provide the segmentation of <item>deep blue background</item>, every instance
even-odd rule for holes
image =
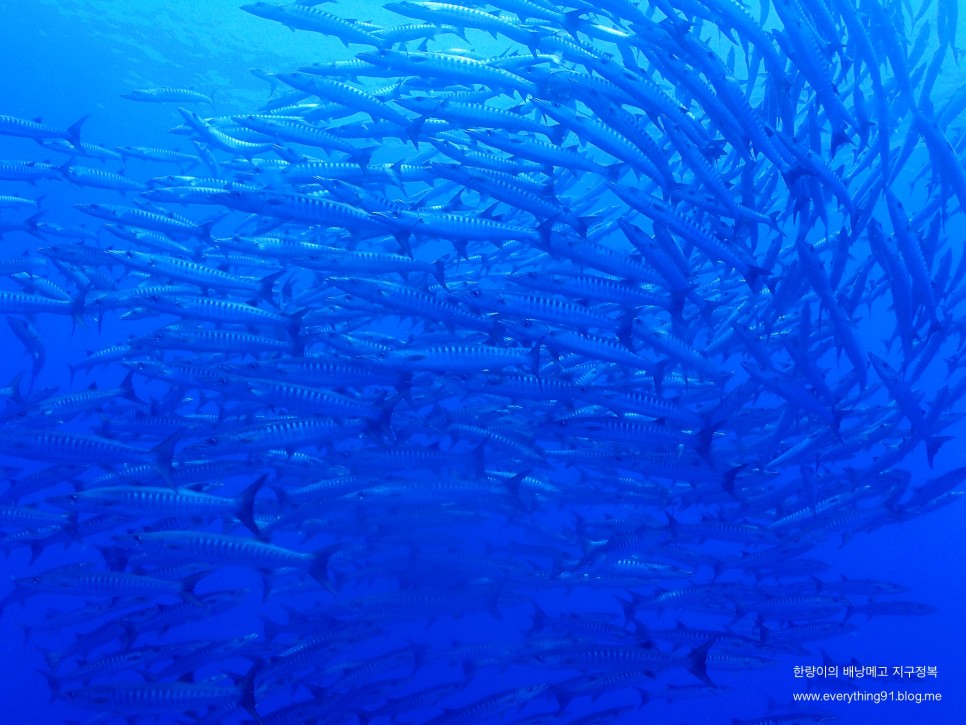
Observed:
[[[264,85],[246,71],[253,66],[283,70],[304,63],[351,56],[339,43],[307,33],[297,33],[239,11],[237,0],[149,0],[41,2],[0,2],[0,113],[30,118],[40,116],[53,125],[64,126],[89,113],[84,139],[111,147],[129,144],[175,147],[166,129],[181,122],[173,108],[127,102],[120,94],[139,87],[180,86],[215,93],[219,114],[255,108],[265,97]],[[966,535],[961,506],[953,506],[919,519],[854,537],[842,548],[827,544],[809,555],[830,561],[836,574],[884,579],[910,587],[903,597],[936,605],[939,611],[927,617],[885,617],[863,622],[858,633],[821,643],[836,661],[886,665],[936,665],[940,674],[931,688],[944,694],[942,705],[872,704],[827,707],[845,722],[907,723],[912,722],[953,723],[966,721],[963,607],[966,596]],[[726,717],[752,718],[765,714],[765,692],[782,704],[802,685],[792,677],[793,658],[768,671],[716,674],[717,683],[735,688],[732,693],[714,699],[666,703],[657,701],[624,721],[723,723]],[[38,649],[24,645],[18,624],[30,612],[14,605],[0,620],[0,681],[5,695],[0,722],[58,723],[78,714],[61,703],[48,704],[49,690],[36,671],[44,665]],[[85,351],[122,339],[137,325],[107,329],[101,337],[93,330],[71,332],[69,320],[42,317],[36,322],[47,347],[48,363],[37,385],[68,388],[66,363],[82,359]],[[42,182],[37,186],[0,181],[0,194],[46,195],[47,222],[94,224],[71,208],[76,201],[115,201],[113,192],[72,188],[64,183]],[[907,460],[916,484],[941,471],[966,464],[960,426],[949,433],[958,436],[938,454],[935,471],[928,470],[921,450]],[[5,325],[0,325],[0,384],[30,363]],[[475,630],[472,639],[484,639],[492,621],[477,615],[439,623],[433,639]],[[62,160],[24,139],[0,138],[0,158]],[[243,633],[248,626],[228,617],[209,624],[194,636],[218,637],[212,624],[222,626],[225,637]],[[17,550],[2,565],[3,580],[27,573],[27,552]],[[37,242],[14,233],[2,240],[1,256],[15,256]],[[74,549],[64,555],[55,549],[45,553],[37,566],[47,568],[84,553]],[[344,1],[336,8],[339,15],[382,19],[365,3],[355,13]],[[138,178],[171,171],[132,161],[128,173]],[[96,379],[103,387],[118,383],[115,369],[110,377],[82,376],[73,384],[76,390]],[[524,627],[529,613],[526,607],[510,608],[507,619]],[[587,608],[616,610],[610,591]],[[74,600],[45,597],[35,599],[62,609]],[[228,572],[254,587],[258,581],[243,572]],[[938,93],[957,83],[942,79]],[[488,38],[471,33],[470,39],[485,44]],[[663,623],[672,627],[676,616],[669,613]],[[690,679],[683,674],[672,681],[684,685]],[[601,706],[626,702],[602,698]],[[801,664],[817,664],[817,659],[803,658]],[[0,597],[9,588],[0,582]],[[503,680],[492,689],[512,684]]]

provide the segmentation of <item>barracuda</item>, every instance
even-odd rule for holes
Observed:
[[[123,192],[130,191],[136,192],[146,190],[147,186],[140,182],[130,179],[123,175],[109,172],[103,170],[73,165],[70,161],[61,167],[66,179],[75,185],[116,190]]]
[[[297,72],[286,74],[278,74],[277,78],[292,87],[326,100],[367,113],[375,121],[382,118],[405,128],[409,126],[409,120],[405,115],[368,92],[337,80],[333,80],[320,75]]]
[[[358,432],[363,430],[363,426],[350,423],[339,424],[328,419],[281,419],[256,426],[248,427],[238,431],[227,431],[221,435],[209,437],[203,441],[189,447],[190,452],[215,456],[259,450],[281,449],[288,450],[309,446],[321,447],[350,431]],[[240,379],[235,381],[236,386],[243,384]]]
[[[17,431],[5,430],[0,438],[0,448],[6,455],[33,460],[79,464],[106,465],[143,462],[151,465],[165,480],[170,481],[171,460],[174,448],[181,434],[176,433],[149,450],[90,435],[51,431],[22,429]]]
[[[214,104],[213,97],[190,89],[180,88],[163,87],[159,88],[139,89],[122,94],[123,98],[134,101],[158,103],[177,102],[183,103],[188,102]]]
[[[159,532],[150,532],[114,537],[119,544],[138,550],[176,558],[213,564],[240,565],[268,571],[284,568],[293,568],[303,571],[324,586],[328,586],[328,563],[331,556],[340,547],[332,545],[311,554],[298,552],[258,540],[203,532],[170,530]]]
[[[258,724],[262,722],[255,708],[254,679],[260,665],[257,661],[245,677],[237,679],[237,684],[233,687],[200,683],[166,682],[130,683],[116,683],[108,685],[96,685],[62,692],[60,697],[79,705],[129,716],[155,713],[159,714],[188,711],[227,703],[243,708],[250,713]]]
[[[74,511],[87,512],[107,511],[116,514],[138,517],[151,516],[202,516],[207,517],[234,516],[257,536],[259,532],[254,519],[253,507],[255,497],[265,480],[264,475],[244,490],[237,499],[219,497],[195,491],[145,487],[128,488],[124,487],[107,487],[90,489],[50,499],[48,503]]]
[[[186,122],[201,138],[205,143],[228,152],[249,158],[256,154],[271,150],[273,145],[266,143],[259,143],[242,140],[232,136],[203,119],[196,113],[180,106],[178,110]]]
[[[280,5],[264,2],[242,5],[241,9],[254,15],[279,22],[294,30],[298,29],[316,32],[336,37],[346,45],[353,43],[382,47],[385,43],[372,33],[342,18],[304,4],[295,3],[284,5]]]
[[[209,289],[229,289],[240,290],[271,299],[273,284],[285,271],[275,272],[260,280],[243,278],[223,272],[208,265],[180,259],[149,254],[132,250],[107,250],[106,254],[114,258],[117,262],[138,270],[153,272],[176,281],[187,282]]]
[[[358,278],[330,278],[328,282],[350,294],[410,315],[426,316],[449,325],[458,325],[472,329],[489,331],[493,323],[485,317],[474,314],[435,295],[420,292],[401,285]]]
[[[92,2],[104,46],[140,49],[110,69],[135,90],[128,103],[81,71],[99,66],[73,32],[84,25],[19,3],[16,19],[65,42],[38,42],[9,73],[31,93],[9,94],[9,114],[38,103],[59,119],[80,116],[87,104],[106,147],[79,141],[79,132],[4,115],[0,135],[16,160],[2,161],[0,310],[8,315],[0,392],[0,548],[17,573],[0,606],[43,655],[56,712],[26,688],[5,700],[7,720],[235,721],[580,722],[729,720],[733,697],[702,706],[721,670],[735,687],[770,689],[754,670],[798,665],[810,648],[868,635],[861,616],[925,616],[951,596],[896,602],[906,584],[871,580],[853,555],[846,580],[828,551],[863,531],[876,545],[924,535],[909,522],[966,497],[951,439],[960,433],[966,384],[966,262],[956,236],[963,224],[966,93],[957,90],[957,2],[658,0],[403,1],[386,7],[305,1],[246,4],[241,14],[123,16],[122,3]],[[823,721],[820,712],[770,711],[759,722]],[[0,654],[19,668],[37,657],[9,641]],[[272,58],[285,51],[268,69],[238,67],[239,56]],[[69,338],[70,322],[97,321]],[[258,716],[254,696],[275,711]],[[395,25],[401,14],[428,21]]]
[[[297,118],[261,117],[251,115],[236,117],[236,121],[245,126],[277,139],[286,140],[330,150],[345,152],[361,168],[367,166],[372,152],[372,147],[361,148],[314,125]]]
[[[16,580],[17,587],[25,590],[57,593],[80,596],[92,595],[116,597],[139,597],[157,595],[179,597],[191,605],[202,606],[201,602],[193,591],[193,586],[210,572],[206,571],[188,577],[181,581],[171,581],[121,572],[110,572],[98,571],[85,565],[62,568],[35,576]]]
[[[539,90],[537,85],[521,76],[489,65],[482,61],[467,57],[453,54],[394,50],[381,50],[377,52],[359,53],[357,57],[373,65],[388,68],[397,73],[406,73],[419,76],[429,75],[443,79],[460,82],[483,82],[506,91],[517,92],[522,96],[536,96]]]
[[[0,135],[23,137],[36,140],[49,139],[65,139],[74,147],[81,151],[80,142],[80,131],[88,117],[84,116],[65,130],[57,129],[42,123],[40,119],[28,120],[6,115],[0,115]]]
[[[310,195],[287,193],[276,193],[264,191],[252,192],[234,190],[225,194],[219,193],[215,198],[216,202],[235,210],[261,214],[293,222],[302,222],[314,225],[343,227],[352,231],[363,230],[379,226],[378,222],[368,214],[349,205]]]
[[[136,208],[92,203],[88,204],[76,204],[75,208],[84,213],[92,216],[125,225],[158,231],[182,237],[191,236],[206,238],[210,237],[211,229],[217,220],[213,220],[200,224],[185,221],[172,215],[168,215],[151,212]]]

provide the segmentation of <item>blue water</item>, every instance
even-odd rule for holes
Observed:
[[[350,620],[380,622],[380,627],[329,656],[323,664],[364,661],[410,645],[429,652],[428,660],[414,670],[409,661],[359,681],[348,692],[332,686],[338,675],[320,678],[315,689],[276,683],[255,693],[262,717],[296,701],[324,700],[335,722],[355,722],[355,713],[436,684],[463,680],[462,663],[479,658],[474,677],[445,699],[408,712],[396,721],[419,723],[509,687],[565,681],[582,670],[544,668],[523,656],[495,665],[483,655],[446,656],[453,643],[508,644],[505,651],[534,654],[523,638],[532,623],[533,602],[552,615],[608,612],[620,626],[622,589],[587,585],[530,588],[507,576],[495,616],[474,598],[474,567],[491,576],[472,556],[488,555],[538,576],[555,566],[551,556],[514,547],[557,539],[527,533],[530,525],[571,537],[558,554],[571,559],[580,548],[574,537],[575,513],[591,518],[636,516],[660,526],[667,511],[683,522],[697,522],[702,514],[742,517],[735,500],[717,496],[706,506],[625,505],[578,498],[499,510],[464,497],[442,509],[460,508],[480,518],[435,528],[408,517],[422,508],[405,500],[372,508],[379,530],[349,523],[369,506],[364,495],[356,505],[337,509],[338,527],[308,535],[291,526],[272,533],[271,543],[307,552],[333,543],[343,547],[331,560],[338,591],[326,592],[309,580],[280,576],[278,588],[294,582],[299,588],[262,601],[260,576],[248,567],[218,567],[196,590],[250,589],[241,604],[226,613],[138,639],[137,646],[226,639],[256,632],[265,643],[262,617],[285,623],[288,607],[301,612],[377,594],[400,592],[393,566],[432,551],[454,566],[467,557],[464,574],[418,569],[415,590],[431,592],[447,582],[471,600],[448,612],[396,614],[369,600]],[[108,147],[142,145],[194,152],[188,138],[167,132],[182,121],[173,104],[134,104],[120,95],[136,88],[181,87],[214,94],[216,114],[251,113],[267,100],[267,87],[247,69],[290,70],[304,64],[350,58],[362,48],[242,13],[236,0],[115,2],[39,0],[30,4],[0,2],[0,114],[42,120],[60,129],[89,114],[82,138]],[[868,578],[901,584],[907,591],[889,598],[931,604],[937,611],[924,616],[852,616],[855,632],[808,643],[803,654],[769,652],[771,667],[726,669],[708,664],[708,675],[725,692],[705,697],[666,696],[663,687],[700,684],[680,666],[660,671],[637,685],[652,694],[644,707],[636,688],[614,688],[595,700],[576,696],[558,720],[565,722],[609,708],[636,706],[613,723],[719,723],[764,717],[772,700],[778,713],[792,712],[791,695],[809,688],[792,673],[795,666],[822,664],[822,650],[837,664],[936,667],[936,678],[856,682],[854,689],[809,682],[813,692],[862,691],[939,692],[942,703],[823,704],[810,707],[849,723],[959,723],[965,719],[962,609],[966,596],[965,535],[960,504],[846,538],[833,534],[803,555],[829,564],[821,579]],[[50,695],[42,651],[60,651],[96,624],[71,625],[24,640],[23,627],[34,627],[50,614],[104,599],[43,593],[7,607],[0,618],[0,681],[6,694],[0,723],[84,722],[98,713]],[[64,393],[118,385],[126,371],[117,363],[71,376],[68,371],[93,351],[148,333],[172,318],[123,321],[114,313],[76,327],[68,316],[31,316],[46,350],[46,363],[31,387]],[[53,181],[0,181],[0,195],[43,196],[44,221],[97,229],[100,222],[73,209],[74,203],[132,204],[133,195]],[[10,581],[79,561],[104,566],[99,548],[110,545],[110,537],[151,523],[137,520],[71,544],[47,546],[34,563],[26,546],[11,546],[2,565],[0,597],[12,590]],[[911,488],[964,464],[960,422],[941,431],[949,437],[930,469],[922,444],[896,465],[911,475]],[[894,327],[894,312],[883,299],[858,308],[856,324],[866,349],[899,364],[900,345],[884,346]],[[732,617],[672,606],[639,615],[649,628],[724,628]],[[915,176],[930,157],[920,144],[892,188],[913,216],[936,190]],[[959,332],[951,326],[941,352],[914,385],[930,403],[944,383],[957,381],[962,368],[948,374],[945,360],[959,348]],[[0,328],[0,385],[30,369],[30,359],[4,320]],[[44,150],[28,139],[0,136],[0,159],[62,163],[67,158]],[[319,9],[380,24],[407,22],[374,4],[339,2]],[[447,35],[431,48],[470,47],[487,56],[501,53],[510,41],[467,30],[467,42]],[[129,159],[125,164],[84,162],[141,180],[177,172],[173,166]],[[571,490],[582,484],[561,464],[518,462],[512,473],[534,473]],[[527,704],[466,722],[508,722],[557,709],[551,697],[539,697]],[[0,240],[4,260],[68,239],[36,239],[23,232],[7,232]],[[964,217],[953,198],[939,240],[959,260]],[[961,85],[962,69],[948,56],[931,97],[938,108]],[[199,681],[225,673],[244,674],[252,660],[235,656],[206,664],[194,673]],[[428,425],[411,443],[452,445],[453,439],[433,429],[435,410],[427,407],[413,416]],[[225,478],[218,495],[233,496],[271,467],[253,464],[252,470]],[[406,337],[426,332],[409,321],[382,318],[369,328]],[[44,500],[72,489],[60,482],[19,502],[42,511],[57,511]],[[706,556],[734,557],[745,547],[711,541],[692,545]],[[373,155],[379,163],[412,155],[414,149],[386,142]],[[689,580],[665,580],[658,589],[710,583],[710,568],[700,566]],[[95,432],[100,422],[96,414],[53,427],[76,432]],[[135,388],[142,397],[161,397],[167,387],[136,376]],[[290,634],[261,652],[262,667],[297,640]],[[91,684],[141,683],[137,667]],[[832,350],[820,362],[839,377],[850,363]],[[245,217],[237,213],[215,227],[215,236],[233,235]],[[0,463],[32,472],[48,464],[0,456]],[[218,207],[171,207],[197,220],[221,211]],[[212,521],[198,528],[247,536],[243,527]],[[204,712],[163,712],[160,722],[189,722]],[[537,407],[499,412],[514,420],[538,420]],[[844,148],[830,164],[834,170],[854,164],[852,148]],[[447,276],[458,281],[462,273],[448,244]],[[566,193],[577,200],[592,181],[582,177]],[[249,713],[215,715],[217,722],[248,722]],[[810,582],[806,576],[767,580],[766,586]],[[855,454],[859,470],[885,448]],[[734,354],[720,365],[740,372],[742,355]],[[902,146],[907,126],[902,124],[892,139],[893,151]],[[827,207],[834,222],[843,220],[830,193]],[[95,651],[92,658],[122,649],[116,641]],[[733,626],[754,637],[751,616]],[[725,579],[760,587],[752,577],[732,574]],[[701,37],[727,48],[726,41],[706,29]],[[850,266],[869,253],[865,244],[856,246]],[[868,404],[886,405],[888,394],[880,389]],[[24,218],[19,211],[3,210],[3,222]],[[266,487],[257,497],[263,507],[274,499]],[[308,476],[283,486],[292,489],[316,480]],[[875,214],[890,229],[884,202]],[[98,244],[125,246],[103,233]],[[826,470],[819,450],[811,469]],[[779,473],[797,481],[797,465]],[[954,122],[948,136],[956,139],[963,126]],[[104,472],[96,467],[82,477],[87,481]],[[791,245],[796,227],[784,219]],[[946,313],[961,320],[962,304]],[[2,280],[3,290],[20,289],[10,280]],[[430,260],[428,246],[416,257]],[[959,400],[949,414],[962,414]],[[812,301],[813,325],[819,305]]]

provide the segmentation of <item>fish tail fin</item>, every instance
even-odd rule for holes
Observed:
[[[928,464],[930,468],[932,468],[935,455],[944,443],[952,439],[952,436],[934,436],[926,438],[926,448]]]
[[[624,616],[624,624],[626,625],[636,621],[636,610],[639,602],[638,595],[631,593],[632,598],[629,600],[619,597],[615,597],[618,601],[622,609]]]
[[[21,392],[22,382],[25,372],[21,370],[15,374],[6,387],[6,394],[9,398],[11,400],[19,406],[26,407],[27,404]]]
[[[254,517],[254,504],[255,498],[258,492],[267,479],[267,475],[263,475],[244,490],[239,497],[238,502],[238,507],[236,511],[236,516],[256,537],[260,537],[260,532]]]
[[[433,264],[433,276],[445,290],[448,290],[445,280],[445,265],[444,258],[438,258]]]
[[[30,551],[30,556],[28,561],[28,565],[32,565],[43,552],[44,550],[44,545],[39,542],[31,542],[28,547]],[[65,544],[65,549],[68,544]]]
[[[332,555],[341,548],[338,544],[334,544],[321,549],[314,554],[313,563],[308,572],[311,577],[328,589],[333,586],[329,579],[328,564]]]
[[[365,426],[366,433],[371,436],[374,440],[378,441],[384,438],[391,440],[395,440],[395,436],[392,425],[392,418],[395,404],[399,401],[399,396],[394,396],[388,397],[384,396],[380,404],[382,406],[378,416],[368,420]]]
[[[411,233],[405,230],[401,230],[394,233],[393,236],[399,245],[400,252],[411,259],[415,258],[414,256],[410,240]],[[460,247],[455,241],[453,245],[459,254]],[[459,258],[464,258],[468,259],[464,251],[463,255],[460,255]],[[465,242],[462,247],[465,251]]]
[[[78,324],[83,330],[87,330],[85,316],[86,297],[92,286],[88,285],[79,291],[77,295],[71,300],[70,307],[70,314],[72,321],[72,333]]]
[[[183,435],[185,430],[181,429],[166,438],[150,450],[152,461],[152,465],[165,483],[176,490],[177,486],[173,482],[171,476],[173,455],[176,444]]]
[[[48,668],[54,670],[58,668],[62,659],[61,653],[40,649]]]
[[[210,569],[187,576],[181,580],[181,590],[180,595],[183,600],[195,606],[203,607],[204,603],[198,597],[194,592],[194,588],[199,581],[211,573]]]
[[[73,542],[80,542],[82,538],[78,524],[78,512],[72,511],[68,513],[67,521],[63,525],[63,532],[68,535],[68,540],[65,544],[65,549]]]
[[[713,571],[712,578],[712,582],[716,581],[723,571],[723,563],[716,561],[712,566]]]
[[[120,384],[119,387],[122,398],[138,404],[143,404],[143,401],[137,396],[132,384],[134,372],[132,368],[127,374]]]
[[[555,219],[551,218],[543,222],[538,225],[538,230],[540,242],[546,247],[550,246],[551,240],[551,235]]]
[[[39,670],[36,671],[43,676],[47,681],[47,683],[51,691],[50,702],[53,702],[57,694],[61,689],[61,681],[54,673],[47,670]]]
[[[41,210],[32,215],[24,221],[27,228],[27,232],[31,235],[39,239],[45,239],[39,228],[39,222],[46,213],[46,210]]]
[[[762,286],[767,287],[774,295],[774,289],[770,271],[761,267],[751,265],[748,269],[745,278],[750,288],[755,292],[760,292]]]
[[[583,23],[583,17],[585,13],[584,9],[578,9],[565,12],[562,27],[575,37],[576,37],[576,31],[580,28]]]
[[[376,147],[365,147],[352,152],[349,157],[349,160],[358,165],[361,169],[365,169],[369,166],[373,152]]]
[[[510,503],[520,510],[525,512],[529,510],[520,495],[521,484],[530,473],[529,469],[519,473],[508,479],[504,483],[506,487],[507,496]]]
[[[743,464],[732,468],[725,473],[724,476],[722,485],[725,491],[731,496],[737,500],[741,500],[736,491],[735,486],[735,481],[737,474],[747,466],[747,464]]]
[[[66,138],[70,144],[79,150],[83,150],[80,144],[80,131],[89,116],[85,115],[69,127],[66,132]]]
[[[543,609],[533,600],[530,605],[534,608],[532,623],[528,633],[539,632],[543,631],[547,625],[547,616]]]
[[[267,641],[271,642],[283,631],[285,631],[284,626],[276,622],[262,613],[258,614],[262,622],[264,635]]]
[[[240,694],[238,706],[250,714],[254,719],[256,725],[264,725],[264,722],[256,710],[255,687],[255,679],[262,665],[262,660],[256,660],[252,666],[241,680],[239,684]]]
[[[288,332],[293,341],[294,351],[298,357],[304,352],[305,342],[302,336],[302,323],[303,319],[311,309],[307,307],[294,313],[288,315],[290,322],[288,328]]]
[[[626,162],[616,162],[603,167],[605,170],[605,176],[610,181],[618,181],[628,167]]]
[[[213,226],[222,219],[225,215],[218,215],[199,224],[198,226],[203,240],[211,240]]]
[[[831,413],[833,418],[832,423],[832,429],[839,441],[843,441],[840,430],[842,418],[846,411],[836,406],[836,407],[831,408]]]
[[[568,135],[569,131],[563,124],[558,124],[555,126],[548,128],[546,132],[551,141],[557,146],[561,146]]]
[[[563,712],[572,700],[572,696],[562,687],[558,686],[552,686],[552,694],[557,702],[557,710],[555,714],[559,714]]]
[[[425,116],[420,117],[412,120],[406,127],[406,132],[407,136],[412,143],[415,149],[418,150],[418,146],[422,129],[425,122],[427,120]]]
[[[269,303],[274,305],[274,284],[288,271],[284,269],[268,275],[262,278],[259,282],[259,297]]]
[[[850,137],[843,127],[842,127],[833,132],[831,137],[830,148],[830,153],[832,157],[834,157],[839,147],[843,144],[850,142]]]
[[[711,639],[691,652],[688,656],[689,665],[688,670],[709,687],[715,688],[716,686],[707,674],[706,664],[708,651],[713,644],[715,640]]]
[[[779,223],[779,219],[782,212],[777,210],[768,215],[769,220],[768,225],[770,228],[777,232],[783,237],[786,235],[784,231]]]
[[[695,450],[702,459],[709,463],[712,463],[710,452],[711,445],[713,441],[715,433],[721,424],[717,423],[708,422],[697,432]]]
[[[567,222],[577,233],[581,237],[586,238],[588,229],[592,224],[597,223],[598,219],[596,215],[579,217],[579,216],[575,217],[571,215],[568,215]]]
[[[412,403],[411,395],[412,385],[412,374],[410,373],[400,377],[399,381],[395,386],[396,393],[385,398],[385,405],[389,407],[393,408],[402,400]]]

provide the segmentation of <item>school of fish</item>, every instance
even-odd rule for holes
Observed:
[[[387,3],[400,23],[378,26],[317,2],[244,4],[240,10],[344,48],[344,60],[254,71],[268,99],[260,108],[223,108],[216,95],[172,86],[130,90],[130,101],[156,104],[159,128],[178,112],[169,147],[108,147],[86,139],[83,118],[67,128],[0,115],[0,136],[22,137],[22,157],[0,161],[0,311],[5,315],[4,347],[24,371],[0,390],[0,550],[29,564],[30,575],[2,584],[0,615],[15,618],[44,657],[51,694],[97,722],[430,723],[642,722],[652,701],[714,697],[760,669],[787,665],[876,616],[928,615],[933,606],[901,597],[901,584],[843,575],[809,553],[818,545],[904,522],[958,500],[966,472],[947,461],[965,393],[966,259],[950,230],[963,227],[966,86],[937,91],[958,61],[956,0],[767,0],[752,8],[730,0],[514,0]],[[71,361],[49,353],[52,317],[96,334],[103,347]],[[790,706],[746,723],[824,722],[835,714]],[[70,185],[88,195],[72,209],[45,204],[45,185]],[[236,638],[182,636],[228,621]],[[70,387],[44,385],[45,376],[69,366]]]

